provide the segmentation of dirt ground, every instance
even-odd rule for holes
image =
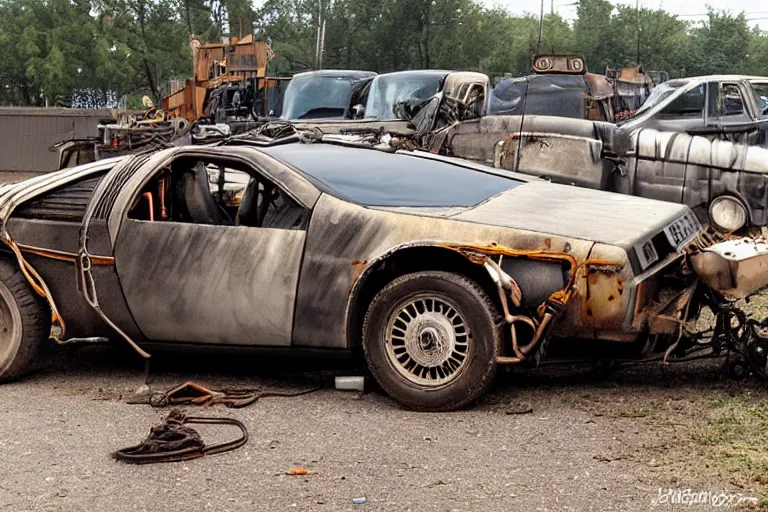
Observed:
[[[624,368],[607,375],[585,369],[557,368],[502,373],[493,392],[474,408],[454,413],[424,414],[399,410],[391,400],[377,392],[359,393],[333,390],[333,375],[360,374],[355,362],[274,360],[257,357],[208,357],[162,358],[154,364],[155,389],[165,389],[189,379],[212,388],[253,388],[292,391],[323,385],[325,389],[296,398],[264,398],[244,409],[228,409],[222,406],[194,410],[194,414],[233,417],[242,420],[250,430],[249,444],[233,452],[180,463],[132,467],[109,457],[115,450],[139,442],[168,411],[125,402],[143,382],[142,365],[129,353],[110,347],[89,347],[70,353],[58,350],[48,368],[24,380],[3,386],[0,402],[0,511],[141,510],[399,510],[403,511],[564,510],[650,510],[662,492],[725,492],[763,499],[762,506],[768,508],[768,397],[764,382],[734,382],[721,375],[718,362],[694,363],[662,369],[658,365]],[[234,436],[233,430],[200,426],[199,431],[210,444]],[[285,472],[296,465],[310,470],[307,476],[289,476]],[[684,510],[709,510],[711,506],[685,506]],[[655,508],[679,510],[679,506],[662,504]],[[365,505],[352,500],[365,497]]]

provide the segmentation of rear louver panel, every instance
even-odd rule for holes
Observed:
[[[123,167],[107,176],[109,182],[105,184],[105,189],[94,209],[93,216],[94,219],[106,219],[114,204],[120,191],[127,182],[144,163],[149,159],[149,155],[141,155],[135,157],[131,160]]]
[[[20,206],[13,215],[17,217],[46,220],[81,222],[85,213],[88,204],[97,185],[104,176],[100,175],[51,191],[43,196],[32,200]]]

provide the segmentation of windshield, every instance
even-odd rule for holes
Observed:
[[[768,81],[764,82],[752,82],[752,87],[756,102],[758,106],[758,113],[759,117],[764,118],[768,118]]]
[[[635,113],[632,117],[633,120],[643,115],[659,104],[663,102],[678,90],[679,90],[682,84],[671,85],[668,83],[663,83],[657,86],[656,86],[643,104]]]
[[[314,76],[299,76],[294,78],[289,82],[284,98],[281,119],[292,120],[345,117],[352,88],[355,80],[347,77],[323,76],[312,75]]]
[[[502,192],[522,184],[520,180],[496,174],[498,170],[489,168],[487,172],[468,168],[451,163],[401,154],[392,154],[375,150],[343,147],[329,144],[304,144],[296,143],[264,148],[260,150],[297,169],[336,195],[360,204],[371,206],[402,207],[470,207]]]
[[[378,76],[373,80],[365,109],[365,118],[373,118],[381,120],[403,120],[416,113],[412,109],[439,92],[443,76],[434,74],[426,75],[411,75],[396,74],[388,76],[384,75]]]

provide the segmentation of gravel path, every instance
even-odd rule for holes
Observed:
[[[163,418],[168,411],[124,402],[143,381],[139,363],[123,352],[105,347],[90,347],[69,355],[57,354],[52,367],[22,381],[3,386],[0,402],[0,511],[214,510],[218,511],[329,510],[473,511],[522,510],[648,510],[660,487],[669,487],[668,475],[652,470],[639,445],[646,432],[634,419],[609,417],[584,407],[584,397],[608,406],[636,393],[669,396],[669,388],[646,382],[660,379],[658,369],[624,370],[610,379],[591,379],[583,370],[502,376],[494,392],[475,408],[455,413],[423,414],[400,410],[385,396],[375,392],[360,394],[327,389],[295,398],[264,398],[246,409],[232,410],[220,406],[195,410],[196,414],[231,416],[243,420],[250,430],[250,442],[238,451],[187,462],[135,467],[111,460],[109,453],[142,440],[150,426]],[[153,387],[161,390],[190,379],[215,389],[240,387],[293,390],[331,381],[332,375],[352,372],[348,362],[264,362],[256,358],[205,358],[159,362]],[[676,368],[683,381],[673,385],[676,394],[716,392],[717,384],[705,384],[700,392],[702,374],[713,381],[711,366],[688,376],[685,369]],[[204,438],[210,443],[236,435],[232,430],[199,427]],[[290,476],[284,473],[297,464],[311,471],[309,476]],[[681,479],[678,486],[695,487],[700,482]],[[533,413],[511,415],[531,404]],[[367,497],[366,505],[353,504],[356,497]],[[639,456],[625,456],[631,445]]]

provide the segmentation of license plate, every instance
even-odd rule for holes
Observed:
[[[688,211],[668,226],[664,228],[664,232],[670,244],[678,251],[679,251],[695,237],[697,233],[701,230],[701,226],[698,220],[692,212]]]

